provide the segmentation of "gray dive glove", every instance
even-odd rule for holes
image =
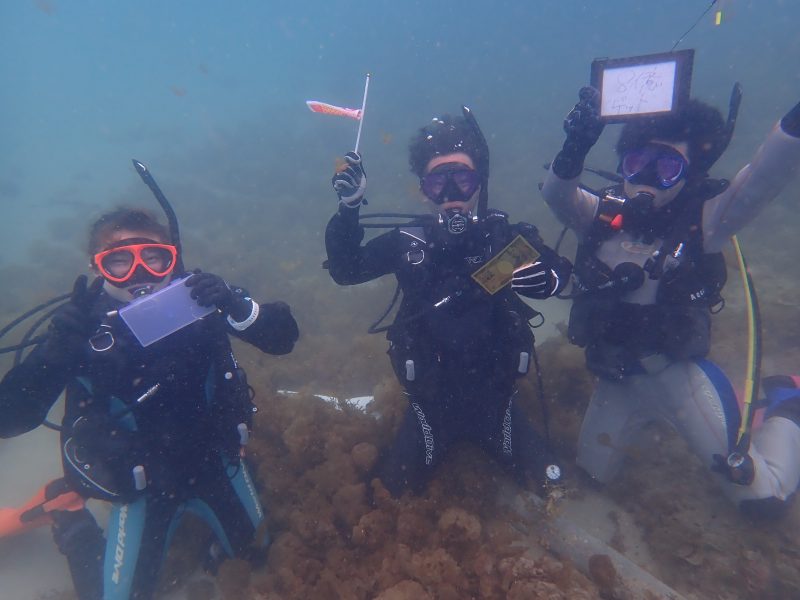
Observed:
[[[339,172],[335,173],[332,179],[332,185],[338,196],[340,203],[350,208],[357,208],[364,200],[364,196],[366,188],[366,175],[361,160],[360,154],[352,151],[345,154],[344,158],[347,165],[345,169]]]

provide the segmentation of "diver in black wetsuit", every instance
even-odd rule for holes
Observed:
[[[379,461],[376,474],[395,497],[408,487],[418,494],[453,443],[462,440],[474,441],[522,479],[556,480],[561,476],[541,437],[534,432],[515,401],[515,380],[527,373],[535,342],[528,322],[536,313],[517,294],[541,300],[557,293],[570,276],[570,263],[544,244],[535,227],[526,223],[511,224],[503,212],[487,209],[489,160],[488,147],[471,113],[465,108],[463,117],[442,116],[420,130],[410,145],[410,165],[433,212],[432,218],[421,217],[407,226],[397,227],[361,245],[365,230],[359,224],[359,208],[365,195],[366,179],[359,154],[347,153],[348,169],[333,176],[333,185],[340,198],[339,209],[327,225],[326,238],[329,274],[341,285],[359,284],[387,274],[394,274],[404,295],[394,322],[388,329],[390,359],[410,404],[395,441]],[[511,244],[520,235],[540,255],[516,269],[512,280],[491,293],[474,281],[472,275]]]
[[[186,282],[200,306],[215,306],[218,310],[144,349],[115,312],[135,297],[164,287],[174,277],[181,258],[169,232],[145,211],[120,209],[103,217],[93,226],[89,242],[93,269],[99,276],[87,287],[87,276],[77,278],[71,300],[52,318],[49,336],[0,381],[0,437],[12,437],[40,426],[63,390],[67,389],[61,440],[65,479],[68,488],[84,496],[113,502],[106,539],[88,510],[52,512],[55,540],[67,559],[80,600],[152,598],[164,552],[181,516],[188,510],[205,519],[216,535],[216,549],[230,556],[255,557],[269,542],[261,530],[264,512],[242,456],[254,409],[244,375],[231,352],[230,334],[274,355],[291,352],[299,332],[286,303],[257,304],[242,289],[229,287],[218,275],[197,272]]]

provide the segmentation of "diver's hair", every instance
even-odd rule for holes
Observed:
[[[664,116],[639,119],[627,122],[622,130],[616,146],[616,152],[620,157],[630,150],[640,148],[655,139],[673,142],[687,142],[690,165],[688,171],[689,177],[696,178],[705,176],[724,150],[728,135],[725,122],[719,110],[699,100],[692,99],[677,113]]]
[[[153,214],[146,210],[135,208],[120,207],[103,215],[90,227],[88,249],[90,257],[101,250],[104,239],[114,231],[125,230],[139,231],[154,234],[155,238],[169,242],[171,238],[169,231],[165,226],[161,224]]]
[[[421,128],[409,143],[409,163],[411,171],[420,178],[425,174],[425,169],[430,160],[436,156],[462,152],[470,156],[479,171],[488,159],[485,155],[484,147],[475,130],[463,116],[453,117],[449,115],[443,115],[433,119],[431,123]]]

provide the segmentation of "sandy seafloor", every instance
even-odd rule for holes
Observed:
[[[100,144],[82,129],[89,108],[63,105],[65,130],[52,126],[57,114],[6,124],[0,182],[5,214],[0,272],[0,324],[69,286],[87,262],[82,253],[88,221],[118,203],[156,207],[126,161],[132,154],[147,161],[181,217],[187,262],[249,288],[255,298],[290,303],[303,331],[295,352],[285,357],[263,356],[237,343],[260,409],[250,450],[274,541],[266,564],[254,570],[234,560],[224,564],[217,579],[197,575],[199,524],[189,524],[178,538],[163,575],[163,599],[412,598],[627,598],[626,592],[601,572],[592,581],[547,551],[535,522],[524,522],[501,507],[515,487],[495,464],[470,447],[452,453],[424,496],[389,501],[377,490],[378,508],[366,506],[364,473],[399,421],[404,402],[385,355],[386,341],[365,331],[391,297],[393,285],[387,280],[351,288],[338,288],[321,269],[324,226],[336,204],[328,183],[335,159],[352,141],[352,124],[322,124],[303,112],[302,100],[331,90],[331,102],[359,96],[360,73],[392,58],[389,50],[348,63],[342,43],[326,36],[317,67],[306,61],[305,78],[279,70],[277,82],[288,98],[264,90],[272,72],[257,70],[271,56],[265,51],[250,65],[252,80],[231,72],[237,50],[190,51],[191,77],[172,61],[163,61],[148,107],[164,110],[164,115],[135,113],[131,121],[101,116]],[[396,86],[397,73],[375,75],[373,121],[367,121],[363,148],[370,181],[371,210],[419,210],[414,183],[405,166],[405,140],[434,111],[455,110],[461,100],[473,103],[493,149],[492,202],[517,218],[537,223],[551,243],[559,230],[535,191],[539,165],[550,159],[560,143],[560,124],[593,55],[635,54],[663,49],[697,12],[695,3],[678,2],[681,14],[641,14],[622,1],[639,24],[653,16],[673,33],[655,42],[609,40],[600,33],[558,53],[558,33],[568,26],[550,11],[558,26],[543,33],[562,70],[555,74],[542,47],[509,25],[506,45],[486,43],[488,66],[474,58],[458,63],[458,27],[443,32],[443,45],[429,29],[414,41],[422,50],[406,54],[427,93],[418,96],[413,85]],[[749,523],[724,499],[706,469],[671,431],[657,426],[649,430],[649,446],[630,449],[628,465],[620,479],[601,491],[573,471],[568,497],[553,510],[586,528],[691,599],[800,598],[800,509],[795,504],[778,524]],[[695,88],[722,108],[733,79],[744,81],[746,94],[735,142],[711,174],[729,176],[745,163],[776,118],[797,100],[799,75],[773,59],[785,49],[788,4],[776,0],[761,12],[751,3],[738,3],[740,17],[726,39],[704,24],[690,44],[699,48]],[[800,371],[800,267],[797,260],[797,193],[790,188],[740,236],[760,295],[764,337],[764,375]],[[579,350],[568,345],[560,333],[569,306],[552,299],[538,305],[549,321],[537,335],[556,447],[567,465],[573,460],[578,426],[592,386]],[[72,598],[66,567],[45,529],[0,541],[0,600]],[[59,471],[56,434],[41,429],[20,438],[0,441],[0,505],[18,505]],[[744,299],[731,256],[725,310],[714,318],[713,357],[742,388],[746,345]],[[296,45],[315,24],[282,14],[270,50]],[[336,408],[312,395],[375,396],[370,415]],[[31,4],[32,19],[69,22],[68,7],[43,0]],[[618,129],[611,127],[590,161],[596,166],[613,167],[609,149]],[[208,88],[248,98],[252,105],[214,107]],[[35,92],[39,45],[31,44],[31,56],[19,55],[31,78],[22,91]],[[521,382],[521,398],[535,419],[539,412],[533,378]],[[544,88],[523,78],[515,63],[556,81]],[[459,68],[481,74],[476,91],[455,76]],[[425,51],[457,67],[426,69]],[[756,26],[762,54],[744,54]],[[14,116],[26,98],[0,97]],[[118,102],[120,90],[109,84],[101,104]],[[181,30],[181,21],[167,19],[159,36]],[[81,148],[62,165],[52,154]],[[587,7],[567,2],[562,9],[585,15]],[[289,398],[276,392],[281,388],[301,392]]]

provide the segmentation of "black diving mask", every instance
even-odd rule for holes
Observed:
[[[456,201],[467,202],[474,194],[480,186],[480,177],[477,171],[460,162],[441,164],[420,179],[420,189],[426,197],[436,204],[441,204],[447,201]]]

